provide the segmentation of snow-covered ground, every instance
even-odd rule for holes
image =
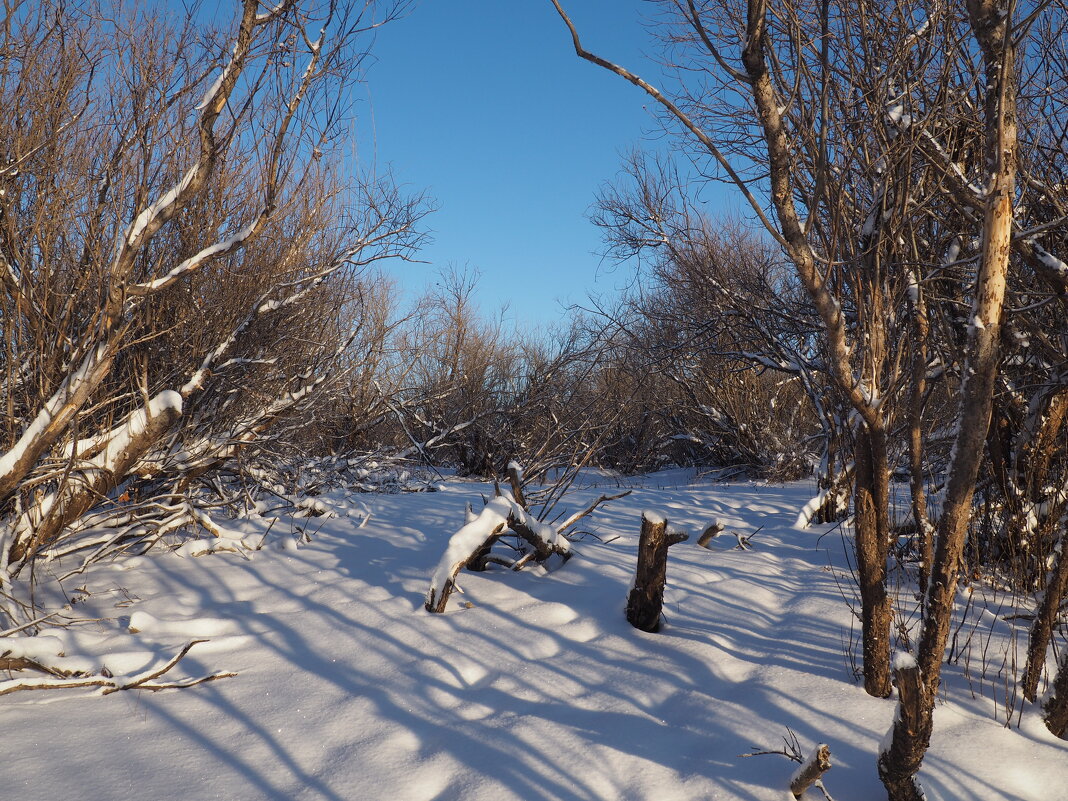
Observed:
[[[89,690],[19,692],[0,698],[6,738],[0,766],[0,798],[27,801],[149,799],[463,801],[578,799],[784,799],[794,764],[780,755],[741,756],[755,750],[778,750],[791,730],[807,753],[818,741],[830,744],[833,764],[824,784],[837,801],[885,798],[874,769],[877,748],[893,717],[893,701],[869,698],[854,679],[850,659],[849,577],[841,535],[829,527],[793,528],[798,510],[812,493],[811,485],[713,484],[680,471],[647,477],[633,494],[597,511],[587,526],[594,534],[574,543],[575,557],[559,569],[462,573],[445,615],[424,612],[422,598],[451,533],[463,525],[465,501],[479,502],[487,486],[451,480],[437,493],[321,497],[340,516],[297,521],[318,531],[310,544],[251,553],[167,554],[115,563],[66,584],[80,616],[99,619],[60,632],[64,652],[100,654],[113,673],[132,674],[191,639],[208,636],[178,667],[190,675],[236,670],[239,676],[182,690],[91,695]],[[1019,728],[1006,728],[994,717],[1004,700],[1004,678],[980,677],[975,655],[948,666],[933,744],[920,774],[930,799],[1068,800],[1068,744],[1052,737],[1029,707]],[[641,510],[655,509],[693,536],[670,550],[665,628],[658,634],[639,633],[622,615],[635,564]],[[965,625],[995,651],[1010,624]],[[716,517],[727,527],[708,551],[695,545],[696,535]],[[567,499],[572,508],[584,506],[606,488],[582,488]],[[737,550],[733,533],[752,534],[752,550]],[[279,524],[270,539],[290,536]]]

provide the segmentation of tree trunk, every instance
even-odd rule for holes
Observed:
[[[927,371],[929,326],[925,302],[917,279],[913,277],[914,292],[913,305],[914,316],[913,320],[917,341],[917,346],[912,360],[911,393],[908,416],[910,483],[910,493],[913,516],[916,527],[920,566],[918,584],[921,598],[925,598],[933,556],[933,528],[927,516],[926,490],[924,476],[922,423],[927,387],[926,375]]]
[[[929,711],[930,704],[918,664],[910,657],[902,664],[896,665],[895,674],[899,697],[898,707],[895,717],[892,740],[887,749],[880,753],[878,763],[879,774],[891,801],[923,801],[924,796],[915,779],[930,740],[932,728],[932,719]]]
[[[1062,652],[1057,674],[1053,687],[1053,692],[1044,707],[1045,714],[1044,719],[1049,730],[1056,736],[1063,739],[1068,739],[1068,648]]]
[[[855,449],[856,470],[854,495],[855,543],[861,606],[864,685],[867,693],[876,697],[887,697],[891,694],[890,665],[890,633],[892,614],[890,600],[885,587],[888,544],[887,473],[885,467],[885,437],[882,432],[871,433],[863,426],[858,434]]]
[[[944,510],[938,526],[938,535],[919,645],[918,661],[921,692],[916,693],[914,720],[894,723],[890,745],[879,758],[879,771],[891,801],[916,801],[920,794],[914,778],[929,743],[935,699],[948,636],[967,527],[970,520],[975,484],[990,422],[993,392],[998,371],[999,339],[1012,233],[1017,151],[1015,64],[1010,0],[966,0],[971,26],[983,55],[985,71],[985,149],[989,175],[989,189],[983,224],[982,251],[963,368],[958,423],[949,470]]]
[[[649,511],[642,514],[640,539],[635,581],[628,598],[626,614],[628,622],[636,628],[649,632],[659,632],[666,575],[668,549],[671,545],[687,540],[688,536],[681,532],[668,533],[667,520]]]
[[[1021,687],[1025,698],[1033,703],[1036,699],[1038,686],[1046,658],[1046,654],[1061,603],[1068,592],[1068,555],[1064,554],[1068,546],[1068,535],[1062,533],[1055,567],[1050,576],[1029,635],[1028,655]]]

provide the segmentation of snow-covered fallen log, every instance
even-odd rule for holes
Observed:
[[[506,495],[497,484],[497,494],[477,515],[467,506],[464,526],[453,535],[432,576],[424,605],[428,612],[444,613],[450,595],[456,586],[455,579],[461,569],[483,570],[488,562],[499,562],[498,558],[490,556],[490,549],[497,540],[506,534],[512,534],[525,542],[530,551],[507,566],[517,570],[532,560],[542,563],[555,554],[566,560],[573,554],[566,533],[603,503],[629,495],[630,490],[614,495],[602,495],[590,505],[553,525],[546,523],[527,509],[523,489],[523,470],[516,462],[509,462],[508,475],[511,493]],[[541,513],[544,517],[548,511],[543,505]]]
[[[477,553],[493,543],[506,528],[513,501],[502,496],[493,499],[483,508],[482,512],[471,519],[453,535],[432,576],[424,605],[428,612],[444,613],[448,599],[455,587],[455,577]]]
[[[483,509],[453,535],[432,577],[425,601],[427,611],[437,613],[444,612],[450,595],[454,589],[456,575],[481,553],[485,553],[498,538],[508,532],[514,533],[531,545],[535,560],[543,561],[555,553],[569,558],[571,545],[561,531],[536,519],[509,496],[501,495],[490,500]]]

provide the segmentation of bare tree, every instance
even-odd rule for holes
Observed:
[[[689,457],[716,466],[737,466],[752,474],[791,480],[808,474],[817,463],[825,475],[834,472],[835,420],[842,416],[821,367],[822,355],[813,334],[820,324],[788,265],[783,264],[776,248],[735,222],[713,223],[702,216],[683,194],[677,174],[661,162],[634,154],[627,165],[629,185],[609,187],[602,194],[594,221],[604,230],[611,257],[622,260],[638,255],[651,262],[650,274],[620,311],[606,310],[623,348],[616,359],[634,382],[648,384],[640,416],[650,441],[643,466],[654,464],[657,457],[683,463]],[[651,415],[657,425],[646,424]]]
[[[344,175],[334,155],[348,114],[347,87],[358,72],[370,31],[399,13],[404,4],[282,3],[268,7],[246,0],[229,33],[199,29],[191,16],[174,24],[148,12],[105,6],[75,9],[66,4],[8,5],[0,45],[5,62],[0,88],[8,112],[0,123],[5,150],[0,175],[0,319],[5,335],[1,390],[8,413],[0,475],[0,583],[44,555],[107,544],[93,537],[77,542],[80,522],[89,511],[120,507],[134,485],[161,496],[137,512],[174,520],[175,492],[236,456],[329,381],[353,332],[345,311],[360,303],[359,276],[368,262],[405,253],[416,243],[421,207],[381,182]],[[254,382],[257,390],[237,395],[233,388]]]
[[[901,145],[885,127],[886,103],[900,74],[888,66],[906,62],[905,53],[885,51],[898,41],[903,48],[914,24],[902,13],[884,20],[887,30],[856,30],[856,18],[825,5],[804,10],[752,0],[743,15],[724,3],[666,2],[679,19],[671,40],[685,49],[689,70],[698,61],[704,65],[700,81],[679,80],[677,93],[671,98],[635,74],[585,50],[559,2],[553,2],[570,31],[578,55],[625,78],[650,94],[722,175],[741,190],[753,212],[788,257],[818,321],[822,368],[850,409],[854,421],[853,456],[856,541],[862,600],[865,688],[874,695],[888,696],[891,610],[885,584],[889,529],[888,500],[888,434],[894,418],[894,399],[906,379],[896,352],[903,340],[892,328],[900,318],[890,310],[904,299],[907,276],[899,267],[899,241],[887,233],[909,209],[906,194],[889,182]],[[876,119],[867,148],[855,145],[859,111],[862,120]],[[870,76],[874,84],[851,93],[851,76]],[[757,184],[767,185],[770,209],[757,198]],[[883,18],[873,14],[858,18],[873,27]],[[730,50],[741,56],[737,67],[727,62]]]
[[[960,398],[959,422],[949,469],[946,499],[940,522],[918,654],[919,686],[900,701],[909,711],[898,716],[889,745],[879,758],[880,775],[892,801],[917,800],[925,797],[914,779],[930,739],[934,703],[948,634],[973,493],[986,438],[998,370],[1001,319],[1011,251],[1017,158],[1015,38],[1013,8],[1009,0],[968,0],[969,24],[982,53],[985,83],[984,93],[986,198],[981,247],[982,257],[976,282]]]
[[[1062,430],[1065,278],[1068,268],[1052,251],[1064,247],[1063,187],[1052,176],[1063,175],[1064,116],[1056,88],[1065,83],[1062,4],[970,0],[962,7],[908,3],[812,4],[750,0],[742,10],[726,3],[669,0],[662,4],[676,23],[669,29],[667,68],[679,64],[671,96],[623,67],[586,50],[558,0],[553,0],[579,56],[630,81],[656,100],[669,126],[712,166],[708,174],[739,187],[754,214],[786,254],[817,316],[825,371],[851,409],[857,556],[864,622],[865,686],[874,695],[890,694],[889,605],[886,589],[888,475],[897,436],[907,444],[924,609],[917,665],[900,664],[899,680],[913,687],[878,768],[892,798],[918,798],[915,776],[927,744],[956,585],[964,559],[1008,561],[1021,586],[1047,586],[1032,634],[1024,691],[1033,695],[1063,595],[1065,568],[1053,550],[1067,507],[1062,486],[1063,450],[1051,440]],[[964,547],[981,469],[988,471],[983,500],[994,516],[970,557]],[[945,497],[937,528],[929,524],[926,494],[930,475],[944,475]],[[693,231],[675,231],[656,242],[694,240]],[[926,435],[937,426],[948,432],[946,449]],[[960,400],[951,411],[944,400],[956,395]]]

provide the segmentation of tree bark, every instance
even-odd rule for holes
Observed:
[[[688,536],[681,532],[669,533],[667,521],[659,516],[643,512],[635,581],[628,598],[626,616],[632,626],[647,632],[658,632],[660,628],[667,563],[668,549],[671,545],[687,540]]]
[[[856,470],[854,495],[855,527],[855,543],[861,608],[864,686],[867,693],[876,697],[887,697],[892,692],[889,657],[892,608],[885,586],[889,536],[888,512],[886,502],[888,476],[885,467],[885,435],[881,432],[870,432],[864,427],[858,434],[855,448]]]
[[[1037,689],[1046,658],[1046,654],[1061,603],[1068,592],[1068,555],[1064,554],[1068,546],[1068,535],[1062,533],[1055,568],[1051,573],[1029,634],[1028,654],[1021,688],[1025,698],[1033,703],[1037,696]]]
[[[918,661],[921,692],[916,693],[914,720],[894,725],[890,747],[879,758],[879,772],[891,801],[914,801],[921,797],[914,778],[929,744],[935,698],[946,645],[977,474],[990,422],[993,392],[998,370],[1000,330],[1012,236],[1017,150],[1015,63],[1010,0],[966,0],[971,27],[982,52],[985,70],[985,148],[989,179],[982,236],[982,254],[977,279],[963,371],[957,429],[949,471],[944,509],[938,528],[938,535],[919,645]]]
[[[1057,737],[1068,740],[1068,648],[1062,654],[1052,693],[1044,708],[1044,720],[1050,731]]]

